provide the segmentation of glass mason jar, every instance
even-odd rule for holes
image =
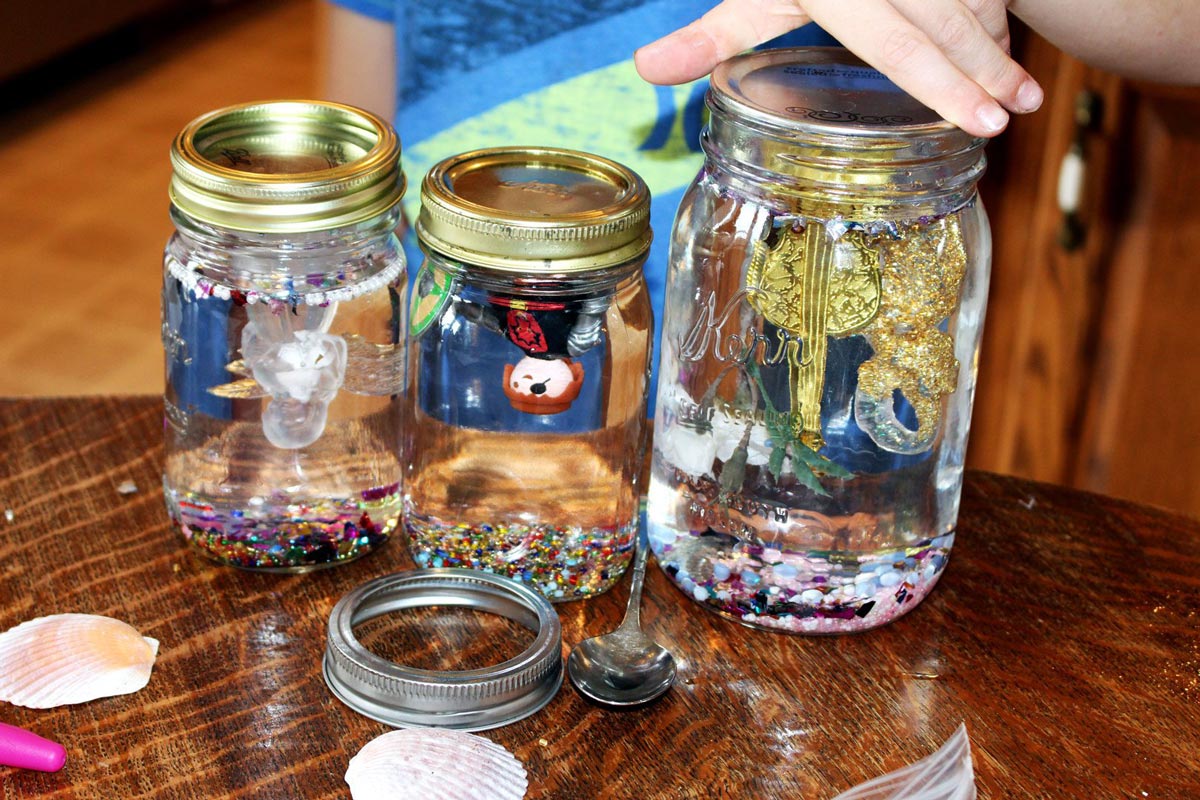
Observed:
[[[594,596],[612,587],[627,567],[633,550],[642,480],[652,319],[642,267],[650,245],[649,191],[637,174],[607,159],[574,151],[540,148],[496,148],[461,154],[437,164],[423,180],[417,234],[426,257],[413,287],[410,308],[408,395],[410,414],[405,426],[405,524],[411,553],[420,566],[465,566],[518,579],[557,602]]]
[[[354,108],[318,102],[270,102],[229,107],[200,117],[178,134],[172,149],[171,213],[176,229],[165,249],[162,329],[166,360],[166,444],[164,486],[169,513],[193,548],[214,560],[249,569],[292,573],[349,561],[382,544],[397,526],[401,508],[399,434],[402,414],[404,258],[395,233],[404,186],[396,134],[383,120]]]
[[[714,71],[708,101],[712,119],[702,136],[706,163],[681,202],[671,244],[648,514],[649,537],[660,566],[684,592],[707,607],[751,626],[797,633],[847,633],[883,625],[915,607],[941,576],[953,543],[990,265],[990,232],[975,187],[985,165],[981,141],[949,125],[843,49],[815,48],[756,52],[730,60]]]

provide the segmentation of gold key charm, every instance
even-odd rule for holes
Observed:
[[[756,243],[746,277],[749,304],[770,323],[786,331],[785,346],[789,367],[790,414],[793,436],[815,452],[822,447],[821,408],[829,336],[840,338],[862,330],[877,316],[881,301],[881,283],[878,252],[867,246],[860,231],[848,231],[835,241],[820,222],[810,222],[800,230],[790,227],[779,230],[773,248],[765,240]]]

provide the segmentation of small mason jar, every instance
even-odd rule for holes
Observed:
[[[975,185],[984,168],[983,143],[937,117],[881,75],[840,48],[769,50],[733,58],[714,71],[708,102],[712,118],[702,137],[706,163],[681,202],[671,243],[648,515],[649,537],[660,566],[689,597],[744,624],[794,633],[839,633],[875,628],[909,611],[925,597],[944,570],[954,536],[990,263],[990,233]]]
[[[172,147],[171,213],[176,230],[165,249],[162,332],[166,358],[166,443],[164,485],[169,514],[195,549],[216,561],[254,570],[296,572],[350,561],[382,544],[397,527],[401,506],[398,448],[402,413],[404,257],[394,232],[404,187],[395,132],[379,117],[347,106],[315,102],[269,102],[233,106],[201,116],[180,132]]]
[[[593,596],[610,588],[627,568],[634,544],[642,479],[652,318],[642,268],[650,243],[648,188],[634,172],[605,158],[573,151],[542,148],[497,148],[466,153],[438,163],[423,180],[417,234],[426,257],[411,291],[408,387],[410,416],[405,425],[405,523],[410,551],[420,566],[466,566],[521,580],[557,602]]]

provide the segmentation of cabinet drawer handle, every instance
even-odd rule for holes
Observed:
[[[1088,165],[1084,147],[1086,135],[1097,128],[1101,115],[1101,97],[1090,90],[1083,90],[1077,95],[1075,103],[1075,128],[1072,143],[1060,162],[1057,185],[1057,202],[1062,218],[1057,241],[1064,250],[1073,251],[1082,246],[1086,235],[1079,213],[1087,178]]]

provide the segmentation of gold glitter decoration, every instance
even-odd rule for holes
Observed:
[[[968,261],[957,217],[949,217],[924,225],[913,225],[901,229],[899,239],[881,241],[883,299],[878,315],[863,331],[874,351],[874,356],[859,367],[855,412],[857,423],[879,446],[892,452],[915,453],[929,449],[935,439],[940,426],[942,397],[956,390],[959,363],[954,354],[954,338],[937,327],[955,310]],[[898,389],[916,413],[918,428],[914,432],[896,420],[893,396]]]
[[[882,292],[878,253],[866,245],[860,232],[849,231],[835,241],[821,223],[811,223],[798,231],[790,227],[779,231],[774,248],[763,241],[756,243],[746,277],[749,304],[767,321],[789,333],[785,348],[789,366],[790,409],[792,434],[815,452],[824,444],[820,429],[821,408],[829,336],[847,336],[868,326],[879,312]]]

